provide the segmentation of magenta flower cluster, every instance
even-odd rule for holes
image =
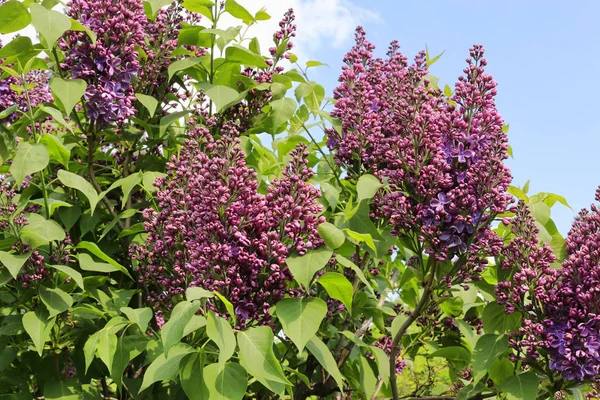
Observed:
[[[548,318],[546,324],[548,343],[548,350],[551,359],[550,368],[560,372],[565,379],[580,381],[596,379],[600,370],[600,209],[593,203],[589,210],[582,210],[574,222],[566,240],[566,249],[568,256],[564,262],[557,281],[551,288],[552,297],[547,306],[546,314]],[[600,201],[600,187],[596,193],[595,201]]]
[[[400,52],[396,41],[390,45],[386,59],[373,58],[374,46],[366,40],[364,30],[357,28],[356,44],[344,58],[345,65],[334,94],[337,101],[332,115],[341,121],[341,133],[331,128],[328,132],[328,146],[335,154],[337,162],[347,170],[350,178],[371,172],[389,184],[389,192],[378,197],[377,214],[389,218],[395,234],[401,236],[415,231],[426,245],[425,251],[444,261],[465,254],[466,261],[448,284],[468,281],[485,266],[486,256],[498,254],[502,241],[488,228],[495,215],[505,211],[512,198],[506,191],[511,181],[510,172],[503,162],[507,157],[507,137],[503,130],[503,121],[495,106],[496,82],[483,70],[487,63],[482,46],[472,46],[464,73],[456,84],[454,95],[448,98],[429,84],[425,52],[418,53],[412,66]]]
[[[514,210],[515,216],[506,223],[510,223],[511,240],[503,246],[501,253],[497,258],[499,265],[499,281],[496,288],[497,303],[505,307],[506,313],[520,312],[522,316],[522,325],[517,332],[510,335],[509,344],[526,357],[521,361],[526,362],[539,358],[538,350],[547,346],[545,319],[546,307],[554,301],[552,287],[555,283],[558,275],[556,270],[551,267],[556,260],[551,247],[547,244],[539,245],[538,235],[539,231],[527,205],[521,200]]]
[[[251,319],[266,324],[270,319],[269,308],[287,294],[296,294],[287,287],[292,278],[285,259],[292,251],[301,254],[322,244],[316,228],[324,219],[318,199],[321,193],[306,181],[313,175],[305,160],[309,153],[301,146],[291,153],[291,161],[284,171],[282,179],[273,179],[266,194],[259,193],[256,173],[245,165],[245,157],[238,140],[226,135],[215,141],[205,128],[195,128],[178,158],[168,163],[168,176],[155,182],[159,189],[157,194],[158,210],[150,209],[145,210],[147,238],[144,244],[133,249],[133,257],[138,261],[137,274],[150,289],[149,301],[159,308],[168,309],[174,296],[183,294],[188,287],[195,286],[220,292],[234,305],[236,316],[242,325]]]
[[[80,22],[97,35],[97,40],[94,44],[86,32],[69,31],[60,44],[65,53],[65,61],[63,68],[67,68],[74,78],[80,78],[86,81],[88,85],[85,95],[87,117],[100,126],[122,121],[135,113],[134,105],[135,99],[132,81],[139,72],[140,67],[136,46],[144,47],[144,28],[147,21],[141,0],[71,0],[68,4],[67,14]]]
[[[39,71],[31,71],[26,75],[25,80],[28,87],[27,95],[23,92],[19,93],[11,88],[12,85],[22,86],[18,79],[12,76],[7,76],[3,79],[0,79],[0,112],[1,112],[17,104],[19,110],[25,112],[28,110],[27,96],[28,96],[32,108],[45,102],[51,102],[53,98],[48,85],[48,76],[45,72]],[[13,122],[18,119],[19,115],[15,112],[8,116],[7,118],[0,121],[5,122]],[[4,63],[5,59],[0,59],[0,64]],[[0,42],[0,48],[3,47],[1,40]]]

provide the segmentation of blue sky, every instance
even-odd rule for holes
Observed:
[[[497,101],[498,107],[510,127],[509,138],[515,157],[508,162],[514,177],[513,184],[520,186],[530,179],[530,194],[541,191],[557,193],[566,197],[575,211],[558,205],[551,212],[561,232],[566,234],[576,213],[594,200],[595,189],[600,183],[600,169],[598,163],[600,147],[600,98],[594,90],[600,66],[600,1],[465,1],[367,0],[353,3],[372,11],[379,16],[362,21],[370,41],[376,45],[378,55],[383,55],[388,43],[394,39],[399,40],[403,53],[411,58],[427,44],[432,55],[445,50],[443,57],[433,65],[431,73],[440,78],[440,85],[453,84],[461,73],[470,46],[475,43],[482,43],[487,49],[488,70],[499,83]],[[311,52],[311,56],[330,66],[311,71],[311,77],[325,86],[329,96],[336,85],[344,53],[353,43],[348,39],[342,46],[332,46],[322,43],[317,51]]]

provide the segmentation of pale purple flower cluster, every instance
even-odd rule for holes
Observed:
[[[346,56],[339,87],[333,92],[337,101],[332,115],[341,120],[341,134],[333,129],[328,130],[328,147],[335,152],[336,161],[347,170],[351,179],[368,172],[389,183],[389,193],[379,196],[376,214],[389,218],[395,234],[401,236],[416,231],[426,244],[424,250],[442,260],[466,254],[466,261],[448,283],[466,282],[483,269],[487,256],[497,254],[502,241],[488,228],[495,215],[504,211],[513,198],[506,191],[511,181],[510,172],[503,162],[507,157],[507,136],[502,132],[503,121],[495,106],[496,82],[483,70],[487,62],[483,57],[484,49],[478,45],[471,48],[464,74],[455,85],[455,95],[446,99],[440,91],[429,86],[427,65],[424,52],[419,53],[410,67],[395,41],[390,45],[387,59],[373,58],[374,46],[366,40],[364,30],[357,28],[356,44]]]
[[[566,248],[568,257],[564,262],[557,281],[552,287],[552,299],[548,302],[546,313],[548,319],[546,323],[548,342],[548,350],[551,359],[550,368],[560,372],[565,379],[580,381],[593,380],[600,374],[600,209],[593,203],[589,210],[582,210],[574,222],[566,240]],[[600,201],[600,187],[596,193],[595,201]]]
[[[135,113],[134,105],[135,99],[132,81],[140,68],[136,46],[144,47],[144,31],[147,21],[141,0],[71,0],[68,4],[67,14],[98,35],[95,45],[85,32],[70,31],[59,44],[65,52],[65,65],[74,77],[84,79],[88,85],[85,95],[87,116],[97,125],[105,125],[117,122],[121,122]]]
[[[373,345],[381,349],[389,356],[391,352],[393,341],[392,337],[386,336],[381,336]],[[407,366],[407,362],[399,356],[395,362],[395,368],[396,374],[401,375]],[[373,354],[369,353],[367,356],[374,361],[375,358]]]
[[[30,256],[23,266],[17,280],[22,287],[29,287],[32,283],[43,279],[47,279],[51,276],[44,263],[44,258],[36,249],[32,249],[28,244],[17,239],[21,236],[21,231],[29,222],[25,215],[26,212],[38,212],[39,206],[28,207],[26,210],[20,210],[17,203],[14,200],[18,193],[14,187],[14,183],[9,175],[0,175],[0,233],[7,239],[11,238],[15,240],[11,247],[11,251],[17,254],[25,254],[30,253]],[[22,183],[21,190],[29,186],[29,181],[27,180]]]
[[[275,33],[273,37],[275,46],[268,49],[276,64],[276,61],[281,58],[290,59],[289,49],[290,51],[293,47],[293,43],[289,40],[296,36],[296,25],[294,24],[295,18],[294,11],[290,8],[284,15],[283,19],[279,23],[280,30]],[[285,47],[283,49],[279,49],[280,45]],[[278,55],[278,50],[282,51],[282,53]]]
[[[145,282],[151,290],[149,301],[157,308],[169,309],[172,296],[183,294],[188,287],[195,286],[220,292],[234,305],[236,315],[241,324],[250,319],[265,323],[269,322],[269,308],[286,294],[296,294],[287,287],[292,278],[285,259],[292,252],[303,253],[322,244],[316,228],[324,220],[318,200],[321,192],[306,182],[313,174],[306,161],[308,154],[303,146],[292,152],[290,164],[286,168],[281,179],[274,179],[268,187],[268,194],[260,194],[256,173],[246,166],[244,154],[237,139],[227,135],[214,141],[205,128],[195,128],[182,150],[180,157],[168,163],[168,176],[156,182],[160,190],[157,194],[158,210],[148,209],[144,211],[148,236],[144,244],[133,249],[133,257],[138,260],[137,272],[140,280]]]
[[[538,235],[539,231],[528,207],[521,200],[514,210],[515,215],[509,222],[512,236],[510,241],[502,247],[501,253],[497,258],[499,265],[498,277],[499,281],[496,288],[497,303],[503,305],[507,314],[519,311],[522,315],[522,327],[510,337],[509,344],[519,352],[524,353],[525,357],[522,361],[526,363],[530,359],[536,359],[539,355],[538,350],[547,346],[546,333],[544,324],[546,308],[553,300],[551,287],[555,284],[558,275],[551,265],[556,259],[551,248],[548,244],[539,245]]]
[[[11,88],[11,84],[19,86],[22,84],[15,77],[7,76],[3,79],[0,79],[0,112],[1,112],[17,104],[20,111],[26,112],[28,110],[27,95],[33,108],[42,103],[54,101],[48,85],[48,75],[44,72],[36,70],[30,72],[26,75],[25,80],[28,86],[28,93],[23,92],[19,94]],[[5,122],[13,122],[20,116],[15,112],[10,115],[6,118],[0,121]],[[5,61],[0,58],[0,65]],[[0,42],[0,48],[3,47],[1,40]]]

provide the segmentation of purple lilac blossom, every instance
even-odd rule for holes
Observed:
[[[284,170],[282,178],[272,180],[267,194],[259,194],[256,173],[246,166],[245,157],[238,140],[227,135],[215,141],[205,128],[194,128],[179,157],[168,163],[168,176],[155,182],[159,188],[157,195],[158,210],[148,209],[144,211],[145,225],[148,236],[144,244],[132,249],[133,257],[138,260],[137,274],[150,288],[149,301],[157,308],[169,310],[173,297],[184,293],[187,287],[195,286],[220,292],[233,304],[237,319],[242,325],[251,319],[266,324],[270,319],[269,308],[287,294],[294,295],[298,293],[287,286],[293,279],[286,265],[286,257],[293,252],[301,254],[322,244],[316,228],[323,221],[321,205],[317,201],[321,193],[306,181],[313,175],[306,161],[308,153],[302,145],[291,153],[291,162]]]
[[[507,190],[512,178],[508,169],[503,163],[508,156],[507,135],[502,131],[503,121],[495,106],[496,82],[483,70],[487,64],[481,45],[472,46],[464,73],[456,84],[454,96],[447,98],[437,89],[429,86],[427,65],[424,52],[418,53],[412,66],[400,52],[397,42],[391,42],[386,59],[373,58],[374,45],[368,42],[361,27],[356,31],[356,44],[345,57],[339,86],[334,91],[336,103],[331,115],[341,121],[341,130],[329,129],[327,143],[337,162],[347,171],[350,178],[356,178],[366,171],[389,183],[389,193],[377,195],[373,212],[378,216],[387,218],[394,229],[392,233],[399,236],[414,234],[425,244],[425,251],[441,260],[449,260],[466,253],[466,261],[455,274],[445,279],[449,285],[476,280],[487,263],[487,257],[499,253],[502,241],[489,227],[495,215],[505,211],[512,199]]]
[[[123,121],[135,114],[133,79],[141,71],[136,47],[143,48],[147,21],[141,0],[73,0],[68,3],[67,14],[78,21],[97,35],[97,40],[94,44],[86,32],[69,31],[59,43],[60,47],[65,51],[65,62],[61,67],[69,70],[73,78],[84,79],[88,85],[84,97],[86,101],[86,115],[97,125],[101,126]]]

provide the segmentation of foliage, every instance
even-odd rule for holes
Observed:
[[[483,47],[475,45],[459,82],[442,90],[428,69],[438,58],[420,52],[411,66],[393,41],[385,58],[377,58],[360,27],[332,98],[306,72],[322,63],[309,60],[303,68],[291,51],[296,29],[292,9],[285,14],[266,52],[246,28],[271,18],[263,8],[254,15],[235,1],[71,0],[63,12],[54,10],[56,2],[7,0],[0,5],[0,33],[13,33],[31,24],[39,35],[39,43],[20,35],[0,48],[0,395],[7,398],[231,399],[254,398],[395,398],[520,399],[581,398],[583,385],[594,396],[599,371],[598,274],[598,208],[582,212],[565,241],[551,219],[551,208],[566,199],[551,193],[528,194],[528,187],[509,186],[507,128],[495,106],[496,83],[487,72]],[[226,13],[240,25],[225,27],[219,22]]]

